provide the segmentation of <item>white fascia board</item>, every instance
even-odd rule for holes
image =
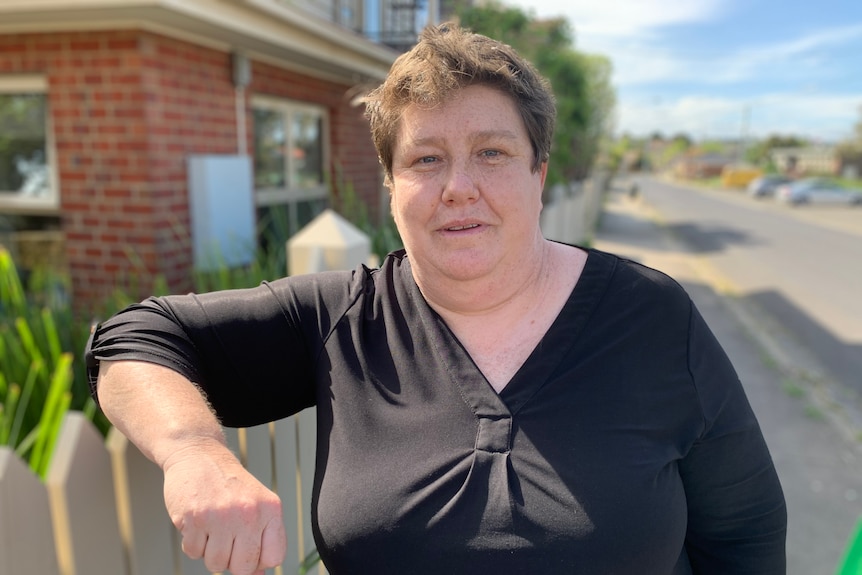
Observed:
[[[384,79],[397,53],[386,47],[376,44],[349,30],[328,22],[304,15],[299,11],[275,0],[161,0],[163,4],[198,20],[248,38],[251,43],[248,49],[270,53],[261,43],[291,51],[313,59],[324,60],[331,65],[350,69],[369,78]]]
[[[5,0],[0,3],[0,32],[106,29],[113,22],[138,22],[143,29],[174,29],[178,35],[184,34],[252,53],[258,53],[294,66],[317,70],[328,75],[355,80],[357,76],[369,80],[383,80],[398,53],[389,48],[371,41],[347,29],[304,13],[296,8],[277,0]]]

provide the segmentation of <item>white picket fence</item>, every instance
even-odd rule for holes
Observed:
[[[608,175],[598,174],[583,182],[575,182],[568,185],[558,185],[548,190],[547,198],[541,214],[541,227],[545,238],[565,243],[581,245],[589,243],[595,230],[602,205],[603,194],[608,184]]]
[[[123,435],[112,428],[106,441],[82,413],[70,411],[65,418],[48,476],[44,484],[8,447],[0,447],[0,573],[14,575],[208,575],[202,561],[190,561],[180,550],[178,538],[165,510],[162,495],[162,475],[160,469],[141,454]],[[296,416],[254,428],[226,430],[229,442],[249,470],[261,481],[281,496],[289,545],[283,566],[267,573],[289,575],[296,573],[302,558],[314,548],[310,527],[309,505],[314,463],[315,411],[306,410]]]
[[[189,560],[181,551],[179,538],[164,509],[161,470],[114,428],[105,440],[81,412],[71,412],[65,417],[46,482],[42,482],[8,447],[0,447],[0,575],[207,575],[203,562]],[[268,575],[293,575],[304,557],[315,548],[310,526],[310,494],[314,471],[316,426],[314,409],[308,409],[292,417],[258,427],[226,430],[228,441],[248,470],[281,497],[289,548],[283,566],[268,571]],[[327,211],[288,242],[291,275],[326,269],[352,268],[371,259],[369,239],[333,212]],[[542,213],[542,228],[547,238],[577,244],[589,241],[600,210],[604,181],[600,179],[581,185],[555,188]],[[320,564],[309,573],[323,575],[325,570]]]

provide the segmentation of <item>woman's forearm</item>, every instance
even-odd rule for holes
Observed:
[[[214,572],[229,570],[237,575],[262,574],[263,570],[280,565],[285,553],[286,543],[280,499],[246,470],[226,445],[221,426],[198,388],[186,378],[166,367],[139,361],[103,361],[100,366],[97,389],[100,405],[110,421],[163,470],[165,502],[168,515],[182,536],[182,549],[193,559],[201,558],[208,569]]]
[[[172,457],[189,449],[227,451],[222,428],[199,389],[190,381],[171,369],[155,364],[138,361],[102,361],[100,367],[97,391],[100,405],[107,418],[148,457],[164,469]]]

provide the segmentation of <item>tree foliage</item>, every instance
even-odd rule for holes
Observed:
[[[548,184],[583,179],[588,176],[597,157],[604,137],[609,131],[615,104],[615,93],[611,84],[611,62],[603,56],[582,53],[575,50],[573,33],[566,19],[536,20],[518,8],[507,7],[495,2],[489,2],[481,6],[461,7],[457,14],[461,25],[510,45],[531,62],[550,81],[557,102],[557,121],[548,172]]]

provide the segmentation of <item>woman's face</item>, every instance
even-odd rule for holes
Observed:
[[[539,222],[541,199],[547,165],[532,173],[533,152],[527,133],[513,100],[507,95],[491,87],[477,85],[461,89],[450,101],[429,110],[412,104],[403,113],[393,153],[391,200],[393,215],[414,268],[424,280],[441,279],[474,280],[495,272],[502,273],[524,263],[523,258],[533,254],[541,241]]]

